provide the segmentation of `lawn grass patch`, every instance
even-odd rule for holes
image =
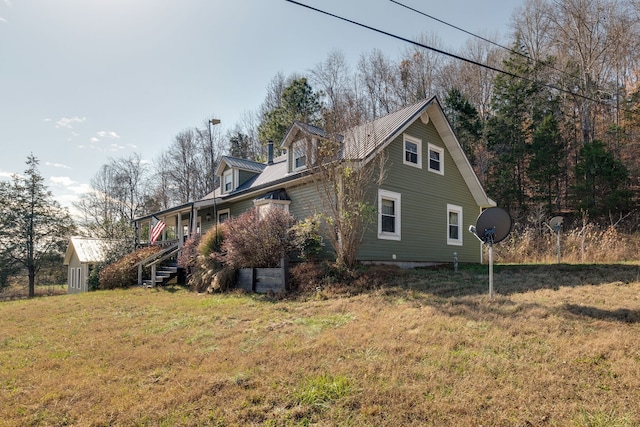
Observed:
[[[1,426],[48,425],[296,426],[309,425],[393,426],[494,425],[573,426],[640,425],[640,351],[636,341],[640,333],[640,283],[637,279],[638,266],[498,265],[495,272],[496,298],[488,298],[486,266],[462,266],[457,273],[447,268],[390,271],[381,276],[394,279],[352,289],[338,283],[325,284],[319,299],[315,292],[294,294],[285,299],[239,294],[198,295],[180,288],[114,290],[0,303],[0,422]]]

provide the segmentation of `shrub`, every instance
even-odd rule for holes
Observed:
[[[125,288],[137,284],[137,268],[134,268],[134,265],[155,253],[160,251],[162,248],[158,246],[151,246],[142,248],[128,254],[116,261],[104,267],[100,273],[99,278],[99,289],[106,289]]]
[[[221,225],[211,229],[202,236],[192,236],[185,244],[186,247],[188,243],[187,251],[183,248],[179,261],[187,270],[187,277],[189,285],[192,291],[200,292],[209,291],[214,288],[212,285],[218,271],[222,268],[222,264],[217,258],[217,254],[220,250],[220,246],[224,238],[225,230],[225,226]]]
[[[288,257],[295,247],[294,234],[292,227],[295,223],[294,217],[284,210],[275,208],[269,209],[262,213],[254,208],[225,223],[226,227],[225,237],[221,246],[222,252],[220,258],[224,264],[234,269],[241,268],[261,268],[278,267],[282,258]]]
[[[304,220],[294,225],[292,229],[294,236],[294,247],[297,249],[299,258],[304,261],[313,261],[322,251],[324,244],[322,237],[319,232],[320,223],[318,214]]]

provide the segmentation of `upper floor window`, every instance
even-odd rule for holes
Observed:
[[[421,151],[422,144],[421,140],[408,135],[404,135],[404,154],[403,163],[416,167],[421,168],[422,166],[422,149]]]
[[[298,170],[303,169],[307,167],[307,147],[304,140],[296,141],[293,145],[293,170]]]
[[[224,193],[228,193],[233,190],[233,170],[231,169],[227,169],[223,174],[223,191]]]
[[[429,171],[431,171],[443,175],[444,173],[444,150],[441,148],[430,144],[428,145],[429,157]]]

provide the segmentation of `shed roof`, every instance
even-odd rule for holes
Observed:
[[[75,252],[81,263],[97,263],[105,260],[108,254],[110,246],[115,241],[91,238],[85,238],[76,236],[70,238],[69,243],[64,260],[64,265],[68,265],[74,252]]]

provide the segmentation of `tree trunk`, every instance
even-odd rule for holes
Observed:
[[[28,297],[32,299],[35,295],[35,270],[31,265],[28,269],[28,276],[29,280],[28,287]]]

